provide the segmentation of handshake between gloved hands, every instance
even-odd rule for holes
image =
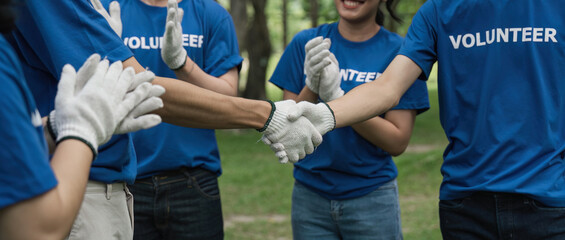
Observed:
[[[336,124],[333,112],[329,105],[325,103],[336,99],[344,95],[344,91],[340,87],[341,81],[339,71],[339,64],[336,58],[329,50],[331,44],[330,39],[325,39],[322,37],[316,37],[308,42],[305,46],[305,50],[306,54],[304,64],[304,72],[306,76],[306,85],[310,90],[318,95],[323,102],[316,104],[305,101],[297,103],[292,100],[287,100],[274,103],[272,109],[271,116],[263,129],[263,134],[262,141],[269,146],[275,153],[281,163],[296,162],[304,158],[307,154],[311,154],[322,141],[322,135],[334,129]]]
[[[304,158],[307,154],[311,154],[317,146],[321,144],[323,135],[335,128],[335,119],[332,111],[328,105],[324,103],[313,104],[305,101],[297,103],[293,100],[287,100],[274,103],[271,102],[272,106],[271,115],[264,128],[259,130],[264,136],[260,139],[273,150],[281,163],[296,162]]]

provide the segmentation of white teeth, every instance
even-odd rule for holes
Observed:
[[[344,3],[346,6],[351,7],[355,7],[359,5],[360,5],[360,3],[356,1],[351,1],[345,0]]]

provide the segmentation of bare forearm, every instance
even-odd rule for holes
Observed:
[[[304,87],[300,93],[298,95],[290,91],[286,90],[283,91],[283,99],[286,100],[290,99],[295,101],[296,102],[306,101],[314,103],[318,103],[318,95],[314,93],[306,87]]]
[[[200,87],[211,90],[215,92],[231,96],[237,96],[238,86],[238,72],[236,67],[230,70],[225,74],[219,77],[215,77],[210,75],[205,72],[193,61],[187,57],[187,62],[184,67],[178,70],[174,71],[178,79],[188,82]]]
[[[318,101],[318,95],[310,90],[309,88],[305,86],[301,91],[298,96],[294,99],[296,102],[304,101],[308,101],[313,103],[317,103]]]
[[[219,129],[236,128],[253,128],[258,129],[263,127],[269,116],[271,109],[271,105],[265,101],[253,100],[236,97],[232,97],[216,93],[179,80],[159,78],[154,79],[154,83],[165,87],[166,93],[161,97],[164,102],[164,107],[156,112],[162,117],[165,122],[181,126],[199,128]]]
[[[90,166],[92,162],[92,153],[89,147],[83,143],[77,140],[66,140],[58,144],[52,159],[51,164],[58,181],[58,185],[53,189],[41,195],[25,201],[13,205],[1,210],[0,215],[0,232],[3,238],[8,239],[62,239],[67,236],[78,212],[83,198],[89,173]],[[21,228],[25,225],[25,230]]]
[[[415,119],[416,111],[412,110],[394,110],[386,113],[385,119],[378,116],[357,124],[352,125],[352,128],[365,139],[374,145],[382,149],[392,155],[395,156],[402,154],[406,149],[409,143]]]
[[[48,129],[47,121],[47,117],[43,117],[42,120],[43,126],[43,130],[45,141],[46,139],[49,154],[53,154],[56,146],[55,141],[55,136],[52,136]]]
[[[186,127],[216,129],[247,128],[251,128],[258,129],[263,127],[269,117],[271,110],[271,105],[265,101],[253,100],[223,95],[194,85],[187,82],[169,78],[156,77],[152,83],[163,86],[166,90],[165,94],[160,97],[164,103],[164,107],[155,112],[162,117],[164,122]],[[146,71],[133,57],[124,61],[124,67],[131,66],[138,72]]]
[[[393,61],[385,71],[382,76],[372,82],[364,84],[353,89],[342,97],[328,103],[334,112],[336,123],[336,127],[348,126],[368,119],[378,115],[397,105],[401,97],[404,93],[414,82],[421,73],[421,69],[411,60],[405,56],[399,55]]]

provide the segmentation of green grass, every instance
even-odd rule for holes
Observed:
[[[275,240],[292,239],[292,230],[290,224],[291,195],[293,182],[292,171],[292,164],[280,164],[268,146],[259,141],[261,135],[253,130],[217,130],[217,136],[222,160],[223,174],[220,178],[220,187],[223,206],[226,240]],[[404,239],[434,240],[442,238],[439,231],[438,211],[437,207],[439,186],[441,182],[440,166],[442,161],[441,156],[446,143],[438,118],[437,95],[435,87],[430,87],[430,93],[431,109],[417,117],[416,124],[409,151],[394,159],[400,172],[398,178]]]

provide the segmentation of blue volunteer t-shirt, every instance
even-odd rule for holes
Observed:
[[[324,140],[314,153],[308,156],[294,165],[294,176],[296,180],[310,189],[329,199],[349,199],[365,195],[375,190],[383,184],[396,178],[398,173],[391,156],[362,137],[351,127],[342,127],[334,130],[324,135]],[[383,28],[372,38],[363,42],[352,42],[342,37],[337,29],[338,23],[332,23],[299,32],[285,50],[272,76],[270,81],[281,88],[297,94],[305,87],[304,65],[305,53],[304,47],[308,41],[318,36],[330,38],[332,43],[330,49],[339,62],[341,81],[341,88],[346,92],[361,84],[373,81],[381,75],[395,56],[402,43],[402,37]],[[416,81],[412,87],[408,90],[394,109],[414,109],[420,113],[426,111],[429,107],[427,88],[425,81]]]
[[[138,158],[138,178],[149,177],[163,171],[172,170],[182,167],[200,167],[221,175],[220,159],[214,129],[199,129],[182,127],[164,123],[157,126],[150,129],[138,131],[132,134],[136,153]],[[243,59],[240,57],[235,29],[231,17],[225,9],[214,1],[210,0],[179,1],[178,6],[184,10],[184,16],[182,20],[183,38],[183,45],[187,51],[189,57],[202,69],[207,73],[216,77],[222,76],[234,67],[239,67]],[[138,61],[159,76],[176,78],[174,72],[168,68],[161,57],[162,37],[165,31],[167,8],[150,6],[138,0],[119,0],[123,27],[123,43],[129,47]],[[103,5],[107,8],[111,0],[103,1]]]
[[[438,60],[438,80],[441,123],[450,142],[444,153],[444,162],[441,170],[444,178],[440,191],[440,198],[445,200],[461,198],[478,191],[506,192],[526,194],[550,206],[565,207],[565,111],[565,68],[561,66],[565,59],[565,6],[559,1],[511,0],[430,0],[424,4],[414,18],[402,48],[399,53],[408,57],[421,67],[424,73],[423,78],[429,76],[433,63]]]
[[[43,194],[56,186],[57,181],[49,163],[47,147],[43,134],[42,121],[30,92],[26,85],[19,61],[16,55],[4,38],[0,34],[0,80],[1,84],[0,91],[0,107],[3,111],[0,115],[0,150],[0,209],[21,201]]]
[[[54,99],[56,94],[58,81],[64,64],[68,63],[72,65],[78,70],[90,55],[97,53],[111,61],[124,60],[132,56],[131,52],[109,26],[105,19],[95,11],[87,0],[71,1],[58,1],[55,5],[52,1],[36,0],[27,0],[18,10],[17,28],[10,34],[6,35],[10,43],[14,48],[19,56],[28,85],[34,97],[41,115],[46,116],[54,107]],[[107,143],[99,147],[99,154],[92,164],[89,179],[109,183],[120,181],[134,182],[136,172],[135,154],[129,134],[115,136]]]

